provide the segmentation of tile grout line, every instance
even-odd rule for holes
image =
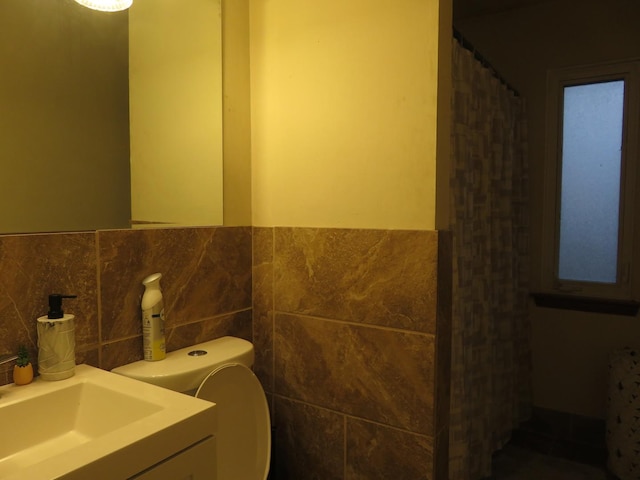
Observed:
[[[347,429],[347,415],[343,413],[343,479],[347,477],[347,436],[348,438]]]
[[[98,350],[98,364],[101,368],[103,365],[103,354],[102,350],[103,340],[102,323],[103,325],[102,312],[101,278],[100,271],[100,235],[98,231],[96,231],[94,244],[95,248],[96,270],[96,286],[97,306]]]

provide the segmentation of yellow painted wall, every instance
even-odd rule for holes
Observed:
[[[437,0],[398,0],[392,3],[379,0],[326,0],[319,2],[302,2],[298,0],[252,0],[250,4],[252,152],[252,224],[258,226],[305,226],[366,228],[433,229],[435,224],[436,162],[436,137],[439,13]]]
[[[540,287],[539,275],[542,223],[541,208],[544,191],[545,94],[547,69],[616,60],[640,56],[640,29],[636,26],[640,15],[640,3],[623,0],[585,0],[578,3],[567,0],[558,0],[518,10],[455,22],[461,31],[523,95],[527,101],[529,128],[529,151],[531,167],[532,229],[532,254],[533,290]],[[612,349],[628,345],[640,347],[640,323],[637,318],[542,308],[532,307],[533,387],[535,406],[603,419],[606,411],[608,356]],[[640,263],[636,263],[635,277],[640,279]]]
[[[133,221],[176,223],[190,225],[222,225],[222,89],[221,56],[221,13],[219,1],[203,0],[190,0],[186,2],[175,2],[171,0],[137,0],[129,11],[129,71],[131,151],[131,207]]]

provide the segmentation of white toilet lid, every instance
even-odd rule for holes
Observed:
[[[240,364],[226,364],[213,371],[202,383],[196,393],[196,397],[216,403],[218,419],[217,450],[217,464],[218,480],[266,480],[269,470],[271,443],[271,431],[268,404],[260,382],[250,369]]]

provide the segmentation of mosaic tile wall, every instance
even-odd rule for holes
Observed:
[[[16,352],[18,344],[27,344],[33,360],[37,359],[36,318],[47,313],[47,296],[51,293],[77,294],[77,299],[65,300],[64,311],[76,315],[76,361],[108,369],[142,358],[142,334],[140,312],[140,301],[144,288],[140,283],[147,274],[163,272],[161,283],[165,302],[167,347],[169,351],[225,335],[233,335],[251,339],[251,229],[247,227],[206,227],[144,230],[119,230],[94,232],[0,236],[0,354]],[[0,372],[0,385],[12,382],[12,368],[5,367]]]
[[[447,236],[436,232],[292,228],[254,228],[254,342],[257,350],[256,371],[271,399],[273,420],[276,429],[274,474],[276,479],[362,479],[385,478],[421,479],[446,478],[448,431],[448,380],[450,289],[444,287],[451,277]]]

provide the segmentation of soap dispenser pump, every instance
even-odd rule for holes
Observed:
[[[75,334],[74,315],[64,313],[61,305],[64,298],[76,298],[76,295],[51,294],[48,298],[49,308],[48,315],[37,318],[38,348],[38,369],[40,376],[43,380],[61,380],[73,376],[75,372]]]

